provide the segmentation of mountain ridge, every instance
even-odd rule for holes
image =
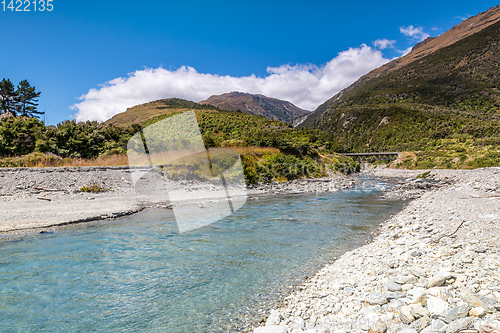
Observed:
[[[326,101],[305,118],[297,119],[293,126],[309,126],[322,113],[342,98],[342,96],[369,81],[386,75],[403,67],[419,59],[423,58],[474,34],[500,21],[500,4],[489,9],[463,21],[437,37],[430,37],[423,41],[415,45],[409,53],[399,58],[393,60],[373,70],[359,78],[358,80],[348,87],[342,90]]]
[[[214,95],[203,101],[200,101],[199,104],[215,106],[225,110],[242,112],[260,116],[269,119],[283,121],[288,123],[292,123],[294,119],[306,115],[310,113],[310,111],[303,110],[290,102],[269,97],[259,94],[252,94],[234,91],[229,93],[225,93],[220,95]]]
[[[323,112],[317,113],[315,119],[299,126],[313,127],[335,135],[345,142],[347,149],[353,151],[367,151],[388,150],[411,151],[420,150],[429,152],[443,149],[455,152],[454,158],[467,159],[467,153],[484,150],[486,155],[490,149],[495,155],[500,148],[500,64],[500,20],[494,23],[476,33],[438,50],[418,60],[382,76],[367,81],[344,90],[332,99]],[[457,156],[459,150],[464,153]]]

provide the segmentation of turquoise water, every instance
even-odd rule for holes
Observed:
[[[256,310],[269,308],[285,293],[334,257],[361,245],[380,222],[403,208],[403,202],[382,200],[378,191],[356,189],[318,195],[312,194],[249,200],[245,206],[229,217],[212,225],[183,234],[177,233],[172,212],[164,210],[151,210],[110,222],[61,228],[51,234],[44,234],[0,242],[0,332],[232,332],[264,316]]]

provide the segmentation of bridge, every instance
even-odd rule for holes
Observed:
[[[369,153],[344,153],[340,155],[352,157],[357,161],[362,162],[371,162],[379,160],[383,160],[390,161],[396,159],[400,152],[373,152]]]

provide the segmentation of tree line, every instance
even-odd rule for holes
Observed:
[[[21,81],[17,86],[17,89],[9,79],[4,78],[0,83],[0,117],[5,116],[10,116],[35,117],[37,118],[44,113],[37,110],[38,102],[38,98],[41,93],[36,91],[35,86],[33,86],[26,80]]]

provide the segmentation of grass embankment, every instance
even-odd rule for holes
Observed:
[[[390,165],[397,168],[414,169],[430,169],[434,168],[443,169],[470,169],[500,166],[500,150],[488,150],[486,147],[485,149],[470,151],[471,152],[464,151],[442,150],[428,151],[406,152],[404,153],[395,161]]]
[[[231,147],[239,153],[242,164],[246,182],[250,184],[273,181],[283,182],[303,178],[312,178],[325,177],[331,172],[340,172],[346,174],[359,171],[360,165],[351,159],[334,154],[317,158],[306,156],[299,156],[283,153],[278,148],[256,147]],[[91,159],[77,158],[62,158],[56,155],[35,152],[23,156],[11,157],[0,159],[0,167],[14,168],[19,167],[74,167],[97,166],[126,166],[130,164],[126,154],[106,155]],[[172,178],[178,179],[183,176],[182,173],[174,173]],[[204,177],[199,168],[195,168],[194,173]],[[186,165],[177,167],[177,169],[186,169]]]

